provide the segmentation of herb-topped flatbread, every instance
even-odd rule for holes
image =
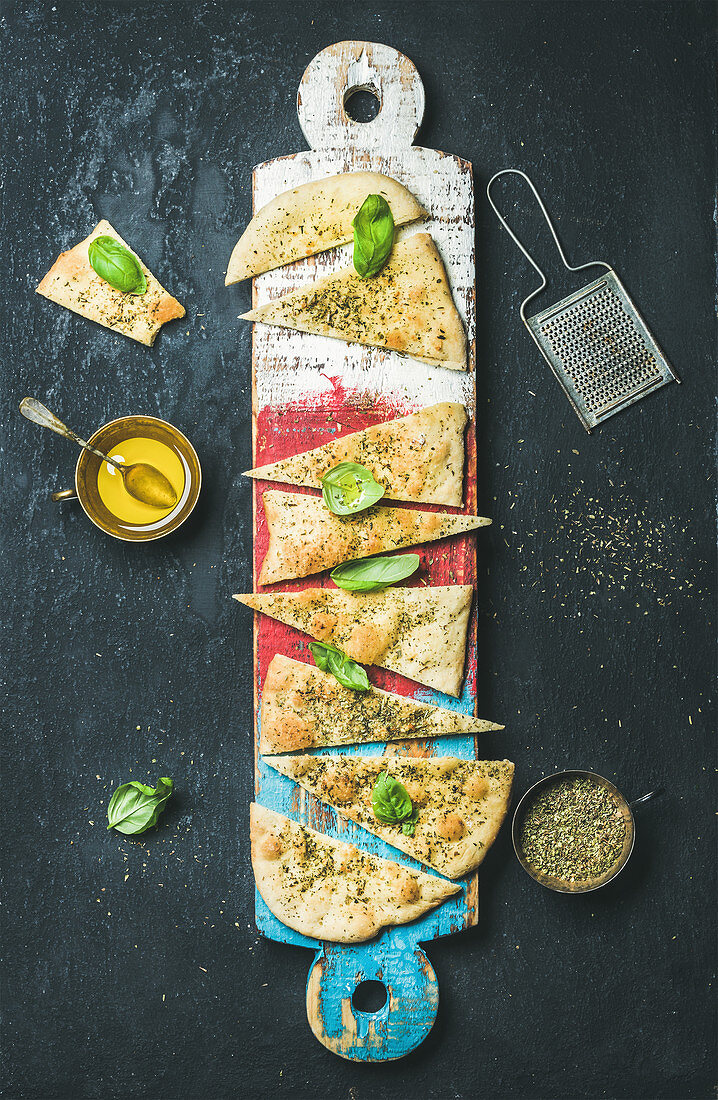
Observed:
[[[409,509],[375,506],[357,514],[341,516],[332,513],[320,497],[269,490],[262,495],[269,534],[269,544],[259,577],[259,584],[266,585],[330,569],[341,563],[468,532],[490,524],[491,520],[481,517],[446,514]]]
[[[373,277],[361,278],[352,266],[318,279],[300,289],[242,315],[245,319],[397,351],[427,363],[459,370],[466,370],[466,338],[461,320],[453,300],[442,260],[431,236],[426,233],[418,233],[395,244],[385,266]]]
[[[469,584],[420,588],[390,588],[375,592],[356,593],[338,590],[308,589],[295,593],[235,595],[234,598],[252,608],[307,633],[317,640],[337,647],[354,660],[364,664],[376,664],[451,695],[459,696],[463,675],[467,630],[473,590]]]
[[[389,204],[395,225],[400,226],[426,216],[426,212],[411,193],[397,181],[380,173],[354,172],[335,175],[309,182],[279,195],[255,214],[232,252],[225,281],[228,285],[326,250],[352,240],[353,234],[352,221],[369,194],[380,194]]]
[[[167,322],[185,315],[185,308],[168,293],[107,221],[101,221],[87,238],[68,251],[61,254],[36,289],[38,293],[78,314],[148,346],[152,345],[161,327]],[[130,251],[139,263],[147,283],[146,292],[142,294],[124,293],[116,289],[98,275],[89,264],[88,246],[98,236],[112,237]]]
[[[317,939],[343,943],[363,942],[374,937],[382,928],[407,923],[417,918],[460,890],[455,884],[364,852],[354,846],[314,831],[253,802],[251,806],[250,830],[253,868],[258,891],[274,915],[283,923],[304,935]]]
[[[384,488],[386,499],[459,506],[463,498],[464,437],[467,415],[463,405],[457,402],[441,402],[404,417],[398,418],[334,440],[317,448],[247,472],[247,476],[268,481],[319,488],[324,475],[341,462],[351,462],[363,465]]]
[[[431,738],[448,735],[481,733],[502,730],[503,726],[452,710],[437,707],[372,687],[367,691],[356,691],[345,687],[330,673],[277,653],[270,663],[262,690],[259,749],[261,753],[282,753],[310,748],[370,742]]]
[[[451,878],[459,877],[478,867],[493,842],[507,811],[514,767],[510,761],[469,761],[451,757],[414,758],[403,756],[362,757],[356,756],[300,756],[264,757],[271,767],[295,780],[311,793],[386,842]],[[381,773],[386,773],[390,782],[397,781],[411,800],[405,807],[392,792],[392,799],[376,802],[375,786]]]

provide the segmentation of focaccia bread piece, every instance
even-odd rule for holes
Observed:
[[[253,217],[232,252],[225,281],[228,285],[307,257],[353,240],[352,222],[368,195],[379,194],[385,198],[391,210],[395,227],[426,217],[426,211],[409,191],[394,179],[379,173],[359,171],[334,175],[310,182],[281,194],[261,208]]]
[[[343,563],[468,532],[491,523],[491,519],[401,508],[375,506],[355,515],[339,516],[332,513],[321,498],[302,494],[268,490],[262,495],[269,534],[268,549],[261,568],[259,583],[265,585],[313,574]]]
[[[390,588],[376,592],[356,593],[338,590],[308,589],[295,593],[234,595],[235,599],[258,611],[305,632],[317,640],[337,647],[353,659],[364,664],[376,664],[448,694],[458,696],[463,678],[467,630],[473,590],[468,584],[419,588]]]
[[[457,402],[441,402],[402,417],[341,437],[319,447],[247,472],[247,476],[270,481],[319,488],[325,474],[342,462],[355,462],[369,469],[375,480],[385,488],[386,499],[460,507],[463,497],[464,433],[468,417],[463,405]]]
[[[274,915],[284,924],[302,934],[316,939],[342,943],[362,942],[373,938],[382,928],[407,923],[419,917],[461,889],[457,885],[367,853],[354,846],[319,833],[256,803],[252,803],[250,821],[252,864],[258,891]]]
[[[507,811],[514,769],[510,761],[472,761],[451,757],[414,758],[403,756],[360,757],[356,756],[265,756],[265,762],[278,771],[290,777],[311,793],[386,842],[451,878],[457,878],[476,868],[480,864],[494,840]],[[400,824],[384,824],[376,818],[372,805],[372,791],[381,771],[405,786],[416,812],[413,835],[407,835]]]
[[[89,236],[71,249],[61,254],[36,289],[38,293],[80,315],[151,347],[161,327],[167,322],[185,315],[185,308],[166,291],[141,260],[107,221],[102,220]],[[138,260],[147,281],[147,291],[140,295],[122,293],[95,273],[88,260],[88,248],[94,237],[111,236],[127,248]]]
[[[395,244],[387,263],[375,277],[361,278],[352,266],[320,278],[308,285],[242,315],[244,319],[393,350],[427,363],[458,370],[467,369],[466,340],[461,319],[454,303],[443,263],[432,237],[426,233],[418,233]]]
[[[263,754],[288,752],[317,747],[384,741],[431,738],[448,735],[481,733],[502,730],[503,726],[455,711],[437,707],[372,687],[368,691],[360,692],[344,687],[333,675],[312,666],[277,653],[270,663],[262,690],[259,750]]]

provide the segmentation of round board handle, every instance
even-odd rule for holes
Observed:
[[[383,44],[361,41],[344,41],[329,46],[316,55],[304,72],[297,95],[297,109],[300,125],[312,148],[352,148],[390,151],[411,146],[423,118],[425,103],[424,86],[412,61],[400,52]],[[373,120],[363,123],[352,120],[345,111],[345,104],[350,95],[359,89],[373,92],[379,101],[379,112]]]
[[[315,1037],[330,1051],[351,1061],[385,1061],[397,1059],[411,1052],[426,1038],[436,1018],[439,996],[437,977],[427,957],[418,944],[408,945],[396,940],[392,944],[382,939],[369,944],[349,945],[326,944],[316,957],[308,976],[306,999],[308,1020]],[[352,1000],[355,990],[363,981],[381,981],[387,993],[385,1004],[374,1013],[356,1009]]]

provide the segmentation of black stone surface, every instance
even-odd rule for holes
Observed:
[[[355,1100],[492,1097],[707,1097],[715,1081],[713,805],[714,480],[711,453],[713,374],[714,6],[700,3],[251,3],[56,3],[0,5],[2,65],[2,283],[4,664],[3,807],[6,853],[3,990],[4,1095],[13,1098],[120,1098],[344,1097]],[[472,160],[477,178],[479,331],[480,509],[496,522],[480,539],[480,711],[507,724],[485,749],[516,760],[518,792],[552,769],[584,765],[609,776],[631,798],[664,783],[668,794],[640,812],[635,858],[615,885],[585,898],[555,896],[534,885],[515,863],[506,827],[482,868],[480,926],[428,948],[442,988],[438,1022],[422,1049],[397,1064],[369,1067],[341,1062],[316,1043],[306,1024],[303,992],[310,954],[257,938],[246,822],[252,782],[250,620],[228,597],[250,587],[250,489],[239,473],[250,465],[250,331],[238,318],[250,288],[222,286],[227,257],[249,215],[251,165],[304,147],[293,103],[303,68],[321,47],[351,36],[388,42],[413,58],[425,82],[428,106],[420,141]],[[533,273],[496,222],[483,196],[489,174],[509,164],[525,167],[543,191],[570,257],[613,261],[682,379],[587,437],[518,320],[518,304],[534,285]],[[81,432],[126,412],[156,413],[183,428],[199,450],[206,480],[197,513],[176,538],[142,547],[119,544],[94,530],[78,507],[51,505],[48,491],[69,484],[76,457],[70,445],[26,423],[15,411],[22,395],[36,394]],[[56,254],[87,233],[99,217],[109,218],[189,311],[148,350],[64,311],[33,293]],[[119,781],[174,776],[177,794],[156,831],[136,841],[105,831],[106,799]],[[533,232],[529,203],[521,201],[513,214]]]

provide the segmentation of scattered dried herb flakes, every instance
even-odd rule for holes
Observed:
[[[631,498],[624,482],[617,487],[609,480],[613,492],[603,500],[587,492],[582,482],[560,497],[552,496],[541,518],[542,534],[524,530],[524,542],[519,542],[509,520],[499,524],[505,543],[519,558],[521,580],[557,601],[560,607],[574,607],[578,595],[608,600],[625,598],[626,593],[647,597],[660,606],[671,606],[677,598],[703,594],[696,573],[707,564],[695,556],[695,542],[689,518],[670,515],[659,518],[651,515],[640,501]],[[518,481],[513,490],[508,490],[508,513],[519,503],[524,517],[533,510],[526,500],[526,486]]]
[[[568,881],[584,881],[604,874],[616,863],[622,852],[625,835],[625,824],[616,800],[606,788],[584,777],[575,777],[557,781],[540,791],[527,809],[519,831],[519,842],[525,858],[539,872]]]

